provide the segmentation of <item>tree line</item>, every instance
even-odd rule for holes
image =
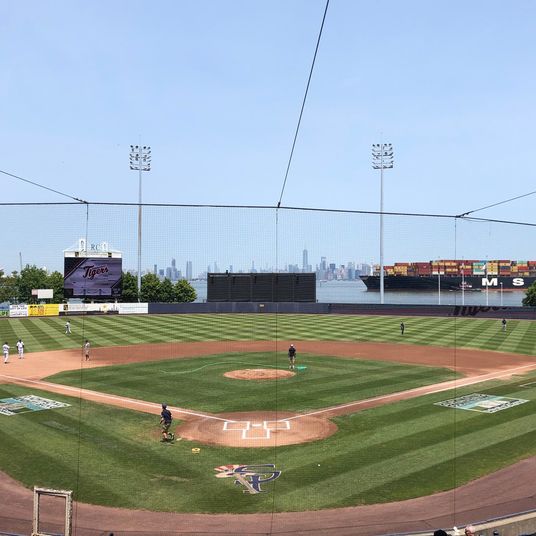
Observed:
[[[38,303],[37,296],[32,296],[32,289],[53,289],[53,303],[60,303],[65,301],[64,292],[64,275],[57,271],[48,273],[45,269],[27,265],[20,273],[15,271],[7,275],[0,269],[0,303],[6,302],[15,303]],[[195,290],[187,280],[180,280],[174,283],[167,278],[160,280],[155,274],[149,273],[141,277],[141,292],[139,297],[142,302],[170,303],[177,302],[193,302],[198,297]],[[137,277],[127,272],[122,273],[122,297],[117,301],[128,302],[138,302]]]

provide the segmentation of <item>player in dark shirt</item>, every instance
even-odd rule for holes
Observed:
[[[172,423],[172,415],[166,404],[162,404],[162,407],[160,423],[162,428],[162,441],[168,441],[169,437],[168,435],[170,427]]]
[[[289,363],[289,367],[290,371],[295,369],[296,349],[293,344],[291,344],[288,350]]]

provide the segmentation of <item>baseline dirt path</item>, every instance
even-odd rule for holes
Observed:
[[[536,508],[536,456],[451,491],[408,501],[359,507],[284,514],[233,515],[167,514],[77,504],[75,510],[76,535],[91,536],[113,531],[118,534],[134,531],[137,536],[158,534],[292,534],[353,535],[370,536],[396,531],[424,530],[451,526]],[[275,414],[229,414],[221,416],[197,413],[183,408],[174,408],[192,429],[205,430],[207,442],[220,444],[221,422],[284,422],[314,420],[317,430],[320,422],[332,424],[325,437],[337,429],[326,417],[358,411],[365,408],[431,392],[449,389],[494,378],[523,373],[536,367],[534,357],[485,351],[396,344],[317,341],[299,341],[295,343],[300,353],[333,355],[348,358],[382,360],[449,368],[465,374],[466,378],[410,391],[342,405],[300,415],[279,412]],[[83,361],[81,349],[27,354],[26,359],[20,361],[13,355],[9,364],[0,369],[0,383],[15,383],[81,397],[100,402],[158,414],[160,409],[157,404],[42,382],[42,378],[64,370],[73,370],[118,364],[236,352],[284,351],[289,343],[285,341],[230,341],[226,342],[173,343],[92,349],[90,362]],[[32,492],[0,472],[0,519],[3,530],[24,533],[31,532]],[[273,430],[269,434],[281,445],[282,432]],[[298,442],[313,440],[305,434]],[[243,437],[243,428],[234,432]],[[256,437],[254,446],[262,446]],[[297,427],[293,425],[293,432],[298,433]],[[185,427],[184,436],[189,436]]]

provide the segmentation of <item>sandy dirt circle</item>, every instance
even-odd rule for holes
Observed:
[[[327,418],[319,416],[299,415],[289,412],[259,411],[257,412],[242,412],[228,413],[190,419],[177,427],[176,434],[185,439],[201,442],[205,444],[235,447],[274,447],[286,445],[299,444],[324,439],[334,434],[339,428]]]
[[[225,377],[242,380],[269,380],[289,378],[295,376],[295,373],[290,371],[278,369],[262,369],[245,369],[229,371],[223,374]]]

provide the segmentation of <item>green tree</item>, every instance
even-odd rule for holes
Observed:
[[[21,271],[18,283],[19,297],[19,301],[27,303],[37,303],[37,297],[32,295],[32,289],[42,289],[47,288],[47,282],[48,276],[46,270],[35,266],[36,265],[30,266],[28,265]]]
[[[122,277],[122,298],[121,298],[123,302],[138,302],[137,278],[132,274],[128,272],[123,272]]]
[[[160,302],[160,291],[161,283],[159,279],[156,275],[152,273],[148,273],[142,277],[141,284],[141,300],[144,302]]]
[[[175,302],[175,296],[174,287],[171,281],[167,277],[161,282],[160,289],[160,296],[159,301],[165,303]]]
[[[18,272],[14,271],[11,275],[4,275],[3,271],[0,270],[0,303],[5,302],[10,302],[14,301],[18,296],[18,278],[19,280]]]
[[[184,279],[180,279],[182,280],[177,281],[174,287],[175,293],[175,300],[178,302],[193,302],[197,297],[196,291],[189,282]]]
[[[53,290],[53,303],[61,303],[64,299],[64,279],[62,274],[58,271],[54,271],[48,276],[47,280],[46,287]]]
[[[534,282],[531,286],[530,285],[526,291],[525,296],[525,297],[522,301],[523,306],[536,306],[536,282]]]

